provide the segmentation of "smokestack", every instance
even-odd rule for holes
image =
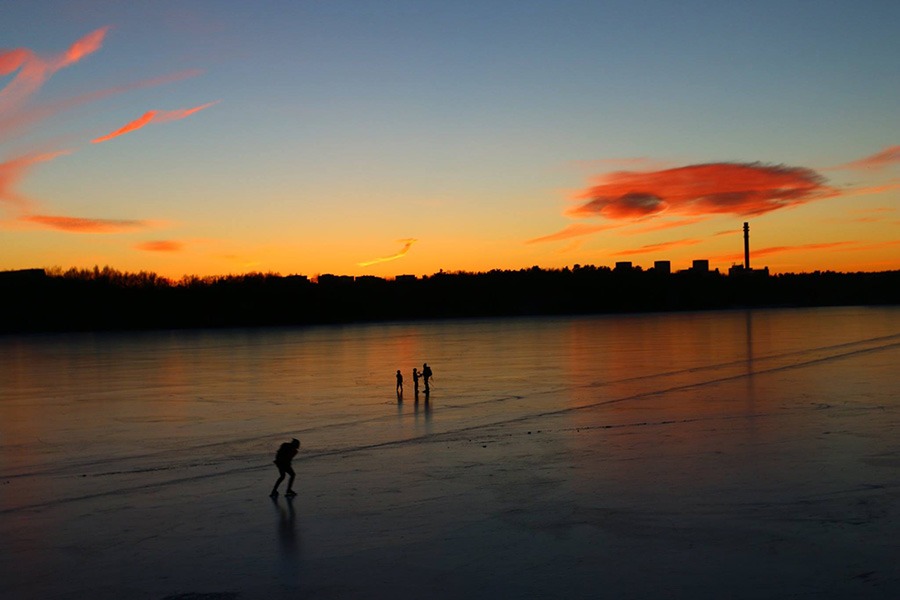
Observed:
[[[744,268],[749,271],[750,269],[749,246],[749,225],[747,222],[743,222],[744,244]]]

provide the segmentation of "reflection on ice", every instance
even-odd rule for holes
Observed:
[[[9,551],[0,554],[0,597],[163,597],[179,594],[230,593],[247,597],[552,597],[596,597],[599,588],[611,597],[896,597],[900,584],[889,543],[899,534],[896,367],[900,359],[900,309],[845,308],[544,319],[515,319],[288,329],[27,336],[0,339],[0,537]],[[274,476],[271,449],[292,436],[304,440],[294,464],[298,497],[264,504]],[[426,362],[438,371],[440,385],[416,396],[409,380],[400,399],[393,376]]]

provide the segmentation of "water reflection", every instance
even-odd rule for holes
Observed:
[[[272,502],[278,514],[277,531],[280,552],[286,558],[295,556],[299,551],[299,546],[296,528],[296,515],[293,504],[294,498],[289,496],[284,498],[283,505],[278,498],[271,498]]]

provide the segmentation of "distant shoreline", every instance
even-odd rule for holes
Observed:
[[[671,273],[635,268],[610,268],[578,265],[572,269],[530,269],[476,273],[437,273],[426,277],[402,276],[392,279],[322,275],[315,283],[305,277],[257,273],[213,278],[187,278],[175,283],[151,273],[127,273],[108,268],[48,273],[41,269],[0,272],[0,291],[5,309],[0,317],[0,333],[173,329],[299,325],[513,316],[548,316],[716,310],[725,309],[900,304],[900,271],[844,273],[828,272],[769,275],[763,272],[724,273],[697,269]]]

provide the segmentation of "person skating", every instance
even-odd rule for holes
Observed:
[[[424,380],[424,390],[426,394],[430,394],[430,380],[433,375],[431,368],[425,362],[423,365],[422,376]]]
[[[270,496],[274,498],[278,496],[278,487],[284,479],[286,474],[290,476],[287,486],[286,496],[295,496],[296,494],[292,489],[293,483],[295,478],[295,474],[291,464],[293,458],[298,452],[301,443],[296,439],[292,439],[291,442],[282,443],[277,452],[274,462],[279,472],[279,476],[273,487]]]

